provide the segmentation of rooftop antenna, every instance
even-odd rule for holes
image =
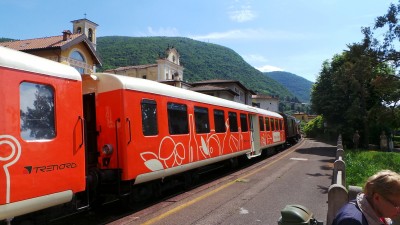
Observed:
[[[86,15],[88,14],[84,13],[84,17],[86,20]]]

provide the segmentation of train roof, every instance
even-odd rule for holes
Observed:
[[[144,79],[125,76],[105,73],[95,73],[91,75],[93,75],[98,79],[97,90],[100,93],[114,90],[123,89],[139,91],[162,95],[204,103],[226,107],[231,108],[243,110],[255,113],[260,113],[266,115],[282,118],[280,114],[266,110],[243,104],[220,98],[184,89],[164,84],[154,81]]]
[[[80,73],[74,68],[70,66],[66,65],[40,57],[30,54],[4,47],[0,46],[0,67],[3,67],[31,72],[35,73],[44,74],[50,76],[75,80],[82,80]]]

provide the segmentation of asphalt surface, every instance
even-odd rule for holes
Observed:
[[[212,225],[216,224],[225,225],[245,224],[250,225],[257,224],[276,225],[281,215],[281,210],[287,205],[295,204],[305,206],[314,216],[319,221],[325,222],[328,208],[327,201],[327,192],[331,184],[333,163],[334,162],[336,146],[305,138],[303,142],[291,148],[242,170],[220,179],[164,201],[160,203],[113,222],[111,225],[155,224],[170,225],[184,225],[188,224],[197,225]]]

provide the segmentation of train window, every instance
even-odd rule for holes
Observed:
[[[214,112],[214,120],[215,132],[218,133],[224,133],[226,131],[225,122],[224,111],[215,109]]]
[[[271,118],[271,131],[275,131],[275,122],[274,118]]]
[[[271,131],[270,126],[269,119],[267,116],[265,119],[266,129],[266,131]]]
[[[22,82],[20,85],[20,121],[21,137],[25,140],[37,140],[52,139],[56,136],[55,121],[54,89],[50,86],[41,84],[26,82]]]
[[[259,116],[259,121],[260,131],[264,131],[265,130],[264,125],[264,118],[261,116]]]
[[[209,119],[209,115],[208,108],[198,107],[195,106],[194,109],[195,123],[196,133],[208,133],[210,132]]]
[[[141,103],[142,119],[142,131],[145,136],[157,135],[158,134],[157,113],[157,105],[156,101],[153,100],[143,99]]]
[[[168,116],[169,132],[171,134],[188,134],[189,132],[188,125],[187,106],[183,104],[173,103],[167,103]]]
[[[230,112],[228,113],[229,119],[230,131],[233,132],[238,132],[238,129],[237,116],[236,112]]]
[[[275,119],[275,130],[279,130],[279,120],[277,119]]]
[[[280,123],[280,127],[282,131],[284,128],[283,121],[281,118]]]
[[[248,130],[248,124],[247,115],[245,114],[240,114],[240,115],[241,131],[243,132],[247,132]]]

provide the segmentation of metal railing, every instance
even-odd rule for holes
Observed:
[[[327,225],[331,224],[336,214],[341,207],[349,201],[349,193],[346,187],[346,165],[344,161],[344,151],[342,143],[342,137],[343,136],[339,135],[337,143],[336,158],[334,164],[332,180],[332,184],[329,188],[328,193],[328,202]]]

